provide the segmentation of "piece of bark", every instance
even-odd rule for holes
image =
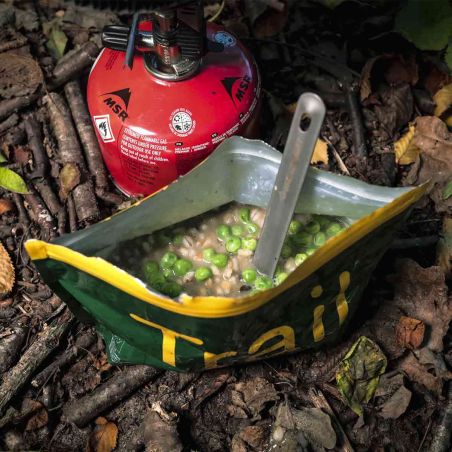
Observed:
[[[68,216],[69,222],[69,228],[70,232],[74,232],[77,231],[77,220],[76,216],[75,205],[72,195],[69,195],[67,199]]]
[[[35,412],[43,408],[40,402],[27,398],[25,398],[22,403],[22,407],[18,410],[10,406],[6,411],[4,416],[0,420],[0,429],[11,423],[16,424],[21,422]]]
[[[64,164],[76,164],[81,174],[81,182],[72,191],[73,198],[77,215],[79,221],[85,223],[89,223],[98,219],[100,215],[95,196],[93,185],[88,173],[78,139],[76,131],[73,125],[70,111],[64,99],[58,93],[50,93],[43,98],[45,104],[47,105],[54,134],[58,142],[59,154],[61,159]]]
[[[40,387],[46,383],[52,375],[56,373],[65,366],[72,364],[81,353],[85,353],[88,348],[96,341],[96,337],[90,330],[88,332],[78,337],[73,346],[66,350],[63,354],[58,357],[48,366],[37,375],[30,383],[35,387]]]
[[[89,394],[79,399],[73,400],[67,403],[63,408],[63,415],[62,419],[67,422],[71,422],[80,427],[85,425],[116,403],[122,400],[137,389],[153,380],[162,371],[149,366],[140,365],[136,366],[128,366],[122,371],[117,372],[116,374]]]
[[[85,68],[93,64],[100,51],[99,47],[93,41],[89,41],[83,45],[72,53],[66,55],[56,66],[53,71],[52,78],[49,83],[49,89],[52,90],[62,85],[82,73]]]
[[[67,309],[64,314],[53,323],[38,334],[35,340],[21,357],[18,363],[5,374],[0,389],[0,416],[13,397],[30,379],[36,370],[51,353],[58,347],[60,339],[65,333],[69,327],[73,318],[72,314]]]
[[[23,108],[30,106],[38,97],[37,93],[32,95],[17,97],[0,101],[0,121],[8,117],[12,114],[18,111]]]
[[[25,338],[27,334],[28,328],[24,326],[16,326],[11,329],[10,334],[0,339],[0,373],[6,372],[9,368],[13,365],[17,358]]]

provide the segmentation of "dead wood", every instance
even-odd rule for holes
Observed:
[[[71,324],[73,317],[69,311],[67,311],[51,325],[46,327],[42,332],[38,334],[35,340],[22,356],[17,364],[6,373],[0,386],[0,414],[2,414],[14,395],[29,381],[35,371],[43,362],[58,346],[60,340]]]
[[[28,227],[30,224],[30,220],[26,210],[24,206],[22,196],[16,193],[12,194],[18,213],[19,217],[19,223],[23,225],[24,227]]]
[[[0,124],[0,134],[1,134],[6,131],[10,128],[16,125],[19,119],[18,115],[16,114],[12,114],[10,117],[1,123]]]
[[[57,87],[76,77],[82,73],[84,69],[93,64],[100,50],[94,42],[89,41],[73,52],[67,54],[56,66],[53,72],[51,81],[49,83],[49,89],[53,90]]]
[[[30,106],[38,97],[37,93],[31,95],[16,97],[0,101],[0,121],[8,117],[15,112],[19,111],[21,109]]]
[[[48,108],[53,131],[58,143],[60,158],[64,164],[75,164],[80,172],[81,177],[80,182],[72,191],[77,216],[79,221],[84,223],[88,223],[99,218],[100,215],[95,196],[92,182],[89,177],[78,139],[77,134],[72,122],[70,110],[62,97],[56,93],[50,93],[44,97],[44,101]]]
[[[18,325],[11,328],[8,335],[4,336],[0,341],[0,373],[7,371],[14,363],[17,358],[21,348],[26,336],[28,329],[26,326]]]
[[[117,373],[106,382],[97,388],[91,393],[79,399],[68,402],[63,408],[63,420],[74,423],[80,427],[85,425],[111,406],[123,399],[142,386],[148,383],[156,377],[162,371],[149,366],[139,366],[127,366],[124,371]]]
[[[56,237],[56,228],[54,219],[44,203],[41,198],[36,191],[32,190],[31,193],[23,195],[27,207],[28,207],[30,216],[32,217],[33,221],[39,225],[41,229],[43,237],[42,238],[47,241],[55,237]]]
[[[101,199],[109,203],[118,204],[122,203],[122,197],[114,193],[108,193],[109,186],[108,175],[103,160],[96,135],[95,134],[89,113],[78,81],[74,80],[69,82],[65,85],[65,94],[69,104],[72,114],[84,151],[89,170],[93,176],[96,190],[96,195]]]

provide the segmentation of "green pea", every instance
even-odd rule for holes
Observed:
[[[173,237],[172,242],[174,246],[181,246],[183,242],[183,236],[184,235],[178,234]]]
[[[242,207],[244,208],[240,208],[239,212],[239,216],[242,222],[246,223],[250,221],[250,209],[248,208]]]
[[[176,276],[180,276],[181,277],[183,276],[190,271],[193,267],[193,266],[192,262],[186,259],[178,259],[174,265],[173,269]]]
[[[255,238],[249,237],[247,237],[242,239],[242,248],[246,250],[254,251],[256,249],[257,245],[257,241]]]
[[[231,236],[231,231],[230,227],[224,224],[217,227],[216,232],[219,239],[224,241],[229,237]]]
[[[232,253],[236,253],[240,248],[242,244],[242,240],[238,237],[232,236],[234,237],[229,237],[226,241],[225,247],[228,252]]]
[[[175,282],[168,282],[163,285],[162,292],[172,298],[174,298],[178,297],[183,290],[182,286]]]
[[[292,241],[296,246],[300,247],[304,247],[308,246],[312,243],[313,239],[312,235],[305,231],[302,231],[293,236],[291,236]]]
[[[281,257],[285,259],[289,258],[292,254],[292,248],[288,243],[284,243],[281,252]]]
[[[305,252],[308,256],[310,256],[312,255],[316,252],[316,248],[312,247],[308,248],[307,248]]]
[[[321,232],[319,232],[315,234],[314,239],[314,245],[319,247],[326,243],[326,237],[325,233]]]
[[[278,285],[282,283],[288,276],[288,274],[284,272],[281,272],[275,275],[275,284]]]
[[[252,222],[250,222],[245,225],[245,226],[248,232],[249,233],[255,235],[259,232],[259,226],[256,224]]]
[[[289,225],[288,232],[291,235],[293,235],[299,232],[301,228],[302,225],[301,224],[298,220],[292,220]]]
[[[269,289],[269,288],[273,287],[273,283],[272,279],[266,276],[258,276],[255,281],[255,288],[260,291]]]
[[[212,260],[214,256],[216,253],[214,249],[212,248],[206,248],[203,252],[203,260],[209,263],[213,261]]]
[[[314,234],[320,231],[321,228],[319,223],[317,221],[313,220],[307,224],[305,228],[308,233]]]
[[[326,232],[327,237],[331,237],[337,234],[343,230],[344,229],[342,225],[339,223],[331,223],[328,227],[325,232]]]
[[[212,262],[216,267],[221,268],[225,268],[227,265],[228,261],[228,257],[227,255],[222,253],[217,253],[219,254],[215,254],[212,259]]]
[[[196,281],[201,282],[207,280],[207,279],[212,277],[212,272],[210,268],[206,267],[200,267],[196,269],[195,273],[195,277]]]
[[[172,252],[166,252],[162,257],[160,261],[160,264],[161,268],[169,268],[173,267],[177,260],[178,259],[176,254]]]
[[[148,282],[151,287],[156,290],[161,292],[163,288],[166,283],[166,280],[163,274],[159,273],[151,274],[148,278]]]
[[[309,256],[305,253],[300,253],[295,255],[295,264],[298,266],[302,264],[308,257]]]
[[[233,236],[241,237],[244,233],[244,229],[242,225],[236,224],[231,227],[231,232]]]
[[[174,274],[173,270],[169,268],[164,268],[166,269],[162,269],[162,273],[164,276],[164,277],[168,279],[169,278],[173,276],[174,276]]]
[[[244,282],[251,284],[256,280],[257,274],[256,270],[252,269],[253,268],[249,268],[242,271],[242,278]]]
[[[158,273],[159,269],[159,267],[158,263],[154,261],[149,260],[145,262],[143,266],[143,271],[146,278],[153,274]]]

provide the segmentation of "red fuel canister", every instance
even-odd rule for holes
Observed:
[[[135,196],[151,194],[190,170],[204,159],[226,138],[233,135],[252,137],[255,133],[260,92],[260,81],[257,67],[252,57],[237,38],[220,26],[204,23],[202,15],[202,2],[196,1],[181,8],[134,16],[132,28],[117,25],[106,27],[103,33],[104,48],[92,69],[88,83],[88,102],[90,112],[106,165],[119,189],[128,195]]]

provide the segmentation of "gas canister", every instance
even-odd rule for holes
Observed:
[[[88,82],[88,105],[105,163],[119,189],[131,196],[149,195],[189,171],[208,156],[225,138],[234,135],[253,137],[256,131],[260,92],[260,78],[254,59],[234,35],[217,25],[204,22],[202,1],[188,2],[179,8],[134,15],[131,27],[116,25],[106,27],[102,32],[103,49],[92,69]]]

